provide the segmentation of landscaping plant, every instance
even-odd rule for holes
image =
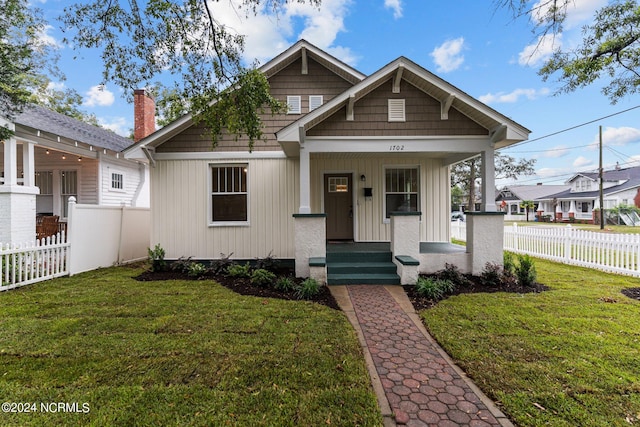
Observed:
[[[156,244],[154,249],[148,248],[148,255],[151,261],[151,271],[158,272],[165,271],[167,267],[167,263],[164,259],[165,255],[165,250],[159,245],[161,244]]]
[[[452,293],[455,289],[455,284],[449,280],[436,277],[426,277],[420,276],[417,281],[416,286],[416,292],[422,297],[436,301],[440,300],[447,294]]]
[[[526,255],[518,255],[518,264],[515,268],[515,274],[517,278],[519,285],[527,287],[531,287],[535,284],[537,276],[533,258],[531,256],[524,254]]]
[[[279,291],[286,292],[291,292],[295,290],[296,286],[295,281],[290,277],[282,276],[284,277],[279,277],[275,283],[275,289]]]
[[[187,266],[187,270],[186,272],[189,277],[197,278],[201,278],[205,275],[207,274],[208,270],[204,265],[196,262],[192,262]]]
[[[315,279],[311,278],[306,278],[295,290],[295,294],[298,299],[310,299],[319,294],[320,290],[320,285]]]
[[[266,287],[272,285],[276,278],[275,274],[265,269],[255,269],[251,275],[251,279],[250,280],[253,285]]]
[[[500,283],[503,279],[503,268],[498,264],[487,262],[481,274],[480,279],[481,283],[485,286],[494,286]]]
[[[232,277],[245,278],[249,277],[251,269],[249,262],[247,262],[243,265],[239,264],[233,264],[227,267],[227,274]]]

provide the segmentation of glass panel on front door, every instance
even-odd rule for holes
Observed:
[[[330,193],[343,192],[349,192],[348,183],[348,177],[329,177],[328,186],[328,190]]]

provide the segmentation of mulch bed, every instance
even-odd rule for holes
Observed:
[[[185,274],[177,271],[171,271],[157,272],[145,271],[134,279],[141,281],[174,280],[212,280],[241,295],[254,296],[264,298],[275,298],[287,300],[298,300],[292,292],[282,292],[275,289],[251,285],[249,278],[240,278],[221,275],[208,274],[199,279],[192,278]],[[309,301],[324,305],[336,310],[340,310],[339,306],[330,292],[327,286],[321,286],[319,294]],[[290,269],[281,269],[275,273],[279,276],[286,276],[293,277],[293,271]],[[296,283],[300,283],[303,279],[295,278]]]
[[[458,285],[453,293],[446,296],[465,294],[472,293],[488,293],[503,292],[524,294],[525,293],[538,293],[551,289],[545,285],[537,283],[530,287],[521,286],[514,283],[498,283],[491,285],[482,284],[479,277],[465,274],[466,284]],[[438,301],[427,299],[417,294],[414,286],[405,286],[404,289],[406,293],[413,305],[415,310],[418,311],[434,307]]]

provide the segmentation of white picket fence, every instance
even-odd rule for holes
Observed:
[[[513,252],[533,255],[538,257],[573,265],[593,268],[601,270],[640,277],[640,234],[613,234],[577,229],[569,224],[565,227],[528,227],[515,225],[505,227],[504,240],[504,248]]]
[[[59,234],[34,242],[22,244],[0,244],[0,292],[37,282],[63,276],[68,275],[68,255],[70,245],[64,233]]]
[[[504,249],[512,252],[526,254],[567,264],[592,268],[610,272],[640,277],[640,234],[624,234],[604,233],[577,229],[569,224],[565,227],[552,226],[548,227],[538,226],[520,226],[514,224],[504,228]],[[466,241],[466,224],[462,222],[451,222],[451,236],[455,239]]]

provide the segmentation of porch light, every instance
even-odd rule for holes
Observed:
[[[47,148],[46,153],[48,156],[50,153],[50,152]]]
[[[80,157],[78,157],[77,161],[80,162],[82,161],[82,158]]]
[[[63,155],[62,158],[64,160],[66,160],[66,155]]]
[[[360,179],[362,182],[366,182],[366,177],[363,173],[360,177]]]

